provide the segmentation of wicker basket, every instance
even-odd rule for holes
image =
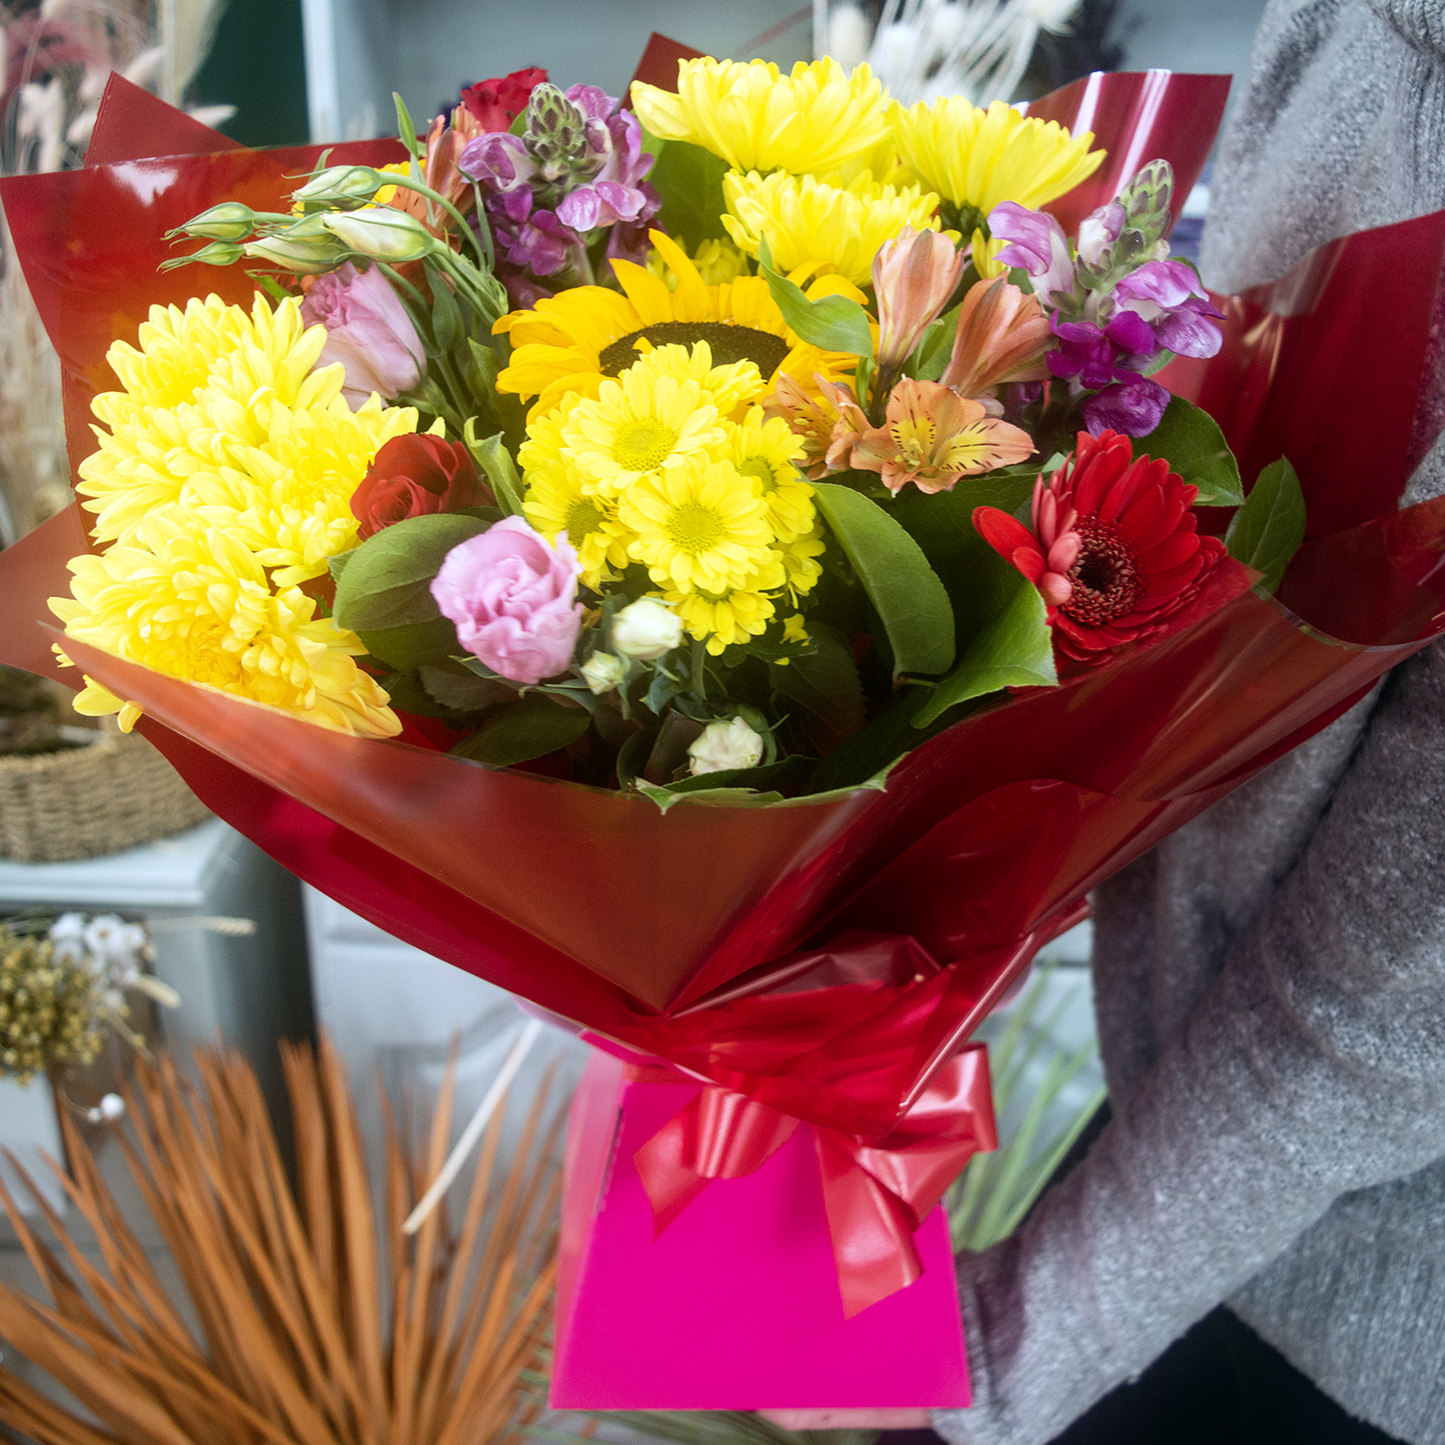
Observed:
[[[88,746],[32,756],[0,757],[0,857],[22,862],[57,862],[104,855],[155,840],[196,825],[211,815],[162,755],[143,737],[105,730]]]

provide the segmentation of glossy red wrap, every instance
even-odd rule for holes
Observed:
[[[986,1051],[980,1044],[955,1053],[887,1136],[870,1137],[815,1125],[813,1135],[846,1319],[921,1278],[923,1269],[912,1237],[974,1153],[997,1147]],[[735,1179],[754,1172],[791,1138],[801,1120],[743,1095],[707,1086],[633,1155],[660,1232],[715,1179]],[[634,1070],[639,1077],[677,1078],[672,1070]]]
[[[881,786],[763,806],[680,801],[665,814],[647,799],[449,759],[425,742],[351,739],[70,643],[77,664],[147,710],[142,726],[208,804],[308,882],[393,933],[603,1036],[768,1107],[848,1134],[890,1135],[1044,940],[1079,913],[1086,891],[1326,722],[1440,629],[1445,503],[1391,511],[1429,425],[1418,424],[1424,339],[1380,350],[1369,301],[1388,294],[1393,317],[1438,288],[1445,215],[1336,243],[1351,264],[1311,261],[1275,289],[1239,301],[1221,359],[1188,384],[1229,389],[1231,439],[1263,459],[1277,436],[1295,439],[1317,534],[1292,565],[1279,601],[1222,587],[1211,613],[1180,632],[1065,685],[1004,700],[911,752]],[[93,392],[112,384],[103,354],[116,336],[131,340],[147,306],[213,287],[238,300],[250,289],[240,270],[157,273],[164,230],[227,195],[271,208],[316,150],[119,160],[81,172],[5,181],[3,193],[27,276],[62,359],[74,461],[92,449],[84,414]],[[1184,176],[1199,119],[1221,95],[1216,77],[1110,77],[1089,81],[1101,145],[1170,155]],[[87,544],[75,509],[0,555],[3,660],[56,675],[45,598],[66,591],[65,560]],[[1306,444],[1324,419],[1312,385],[1346,381],[1398,400],[1387,435],[1370,412],[1334,406],[1330,448]],[[334,159],[385,159],[399,150],[375,141],[334,151]],[[1405,253],[1416,258],[1417,274],[1393,270]]]

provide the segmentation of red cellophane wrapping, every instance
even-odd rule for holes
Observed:
[[[1445,501],[1395,511],[1407,475],[1434,439],[1426,360],[1445,248],[1444,213],[1332,243],[1275,286],[1228,299],[1225,348],[1213,361],[1172,367],[1174,387],[1201,400],[1223,424],[1249,483],[1266,462],[1289,455],[1305,484],[1311,532],[1276,599],[1253,593],[1238,567],[1223,567],[1190,625],[1063,685],[1006,699],[914,749],[881,785],[763,805],[681,800],[665,813],[646,798],[462,762],[415,741],[354,739],[68,642],[77,666],[146,710],[140,726],[208,805],[305,880],[388,931],[620,1046],[859,1143],[892,1135],[1044,940],[1081,915],[1090,888],[1328,722],[1441,629]],[[116,90],[102,128],[108,163],[3,184],[17,254],[62,362],[72,462],[90,452],[89,400],[115,383],[103,356],[114,338],[132,340],[149,306],[211,291],[245,303],[253,288],[241,269],[156,271],[170,253],[162,233],[223,198],[273,210],[319,151],[201,153],[195,125],[138,92]],[[1202,165],[1228,86],[1219,76],[1098,75],[1034,104],[1032,113],[1093,129],[1111,157],[1095,178],[1054,207],[1070,225],[1156,155],[1173,161],[1182,198]],[[66,560],[88,546],[81,513],[73,507],[0,556],[3,661],[58,677],[46,597],[67,592]],[[882,1206],[916,1219],[936,1197],[932,1177],[911,1194],[906,1179]],[[395,141],[333,147],[332,161],[386,162],[402,155]],[[129,126],[163,155],[127,160],[114,138]],[[1393,345],[1374,344],[1380,297],[1389,296]]]

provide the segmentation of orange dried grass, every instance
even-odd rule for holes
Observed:
[[[228,1049],[198,1053],[199,1090],[166,1058],[141,1066],[127,1101],[135,1139],[119,1136],[137,1185],[177,1263],[201,1326],[198,1341],[168,1297],[73,1124],[61,1115],[73,1177],[59,1172],[69,1197],[97,1238],[105,1269],[91,1265],[28,1178],[25,1182],[57,1238],[54,1249],[37,1236],[0,1183],[0,1199],[52,1303],[0,1286],[0,1318],[10,1345],[52,1375],[102,1423],[90,1424],[0,1367],[0,1421],[45,1445],[479,1445],[531,1424],[543,1408],[536,1386],[546,1370],[555,1266],[555,1217],[560,1181],[551,1163],[560,1117],[544,1130],[545,1087],[530,1111],[512,1168],[497,1172],[501,1110],[486,1136],[458,1231],[439,1207],[414,1238],[402,1234],[401,1223],[446,1157],[456,1072],[448,1068],[423,1147],[404,1150],[388,1108],[384,1218],[375,1218],[360,1132],[343,1063],[324,1038],[319,1049],[282,1045],[296,1136],[297,1186],[290,1186],[254,1075],[239,1052]]]

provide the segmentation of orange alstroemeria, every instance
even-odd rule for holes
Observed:
[[[883,371],[898,367],[912,352],[929,326],[938,316],[955,290],[965,262],[950,238],[939,231],[916,232],[908,226],[878,251],[873,262],[873,280],[879,316],[878,366]]]
[[[989,415],[981,403],[961,397],[956,391],[939,383],[906,379],[897,384],[889,397],[883,426],[868,431],[852,451],[852,466],[879,472],[886,487],[896,494],[910,481],[926,494],[951,490],[959,478],[1024,461],[1036,448],[1023,430]]]
[[[821,394],[816,398],[808,395],[790,375],[780,372],[774,376],[774,391],[762,403],[768,416],[783,417],[803,442],[804,453],[795,463],[808,479],[815,481],[830,473],[850,467],[853,447],[868,429],[867,419],[848,384],[834,384],[819,372],[813,377]]]
[[[468,142],[484,131],[482,125],[464,105],[453,109],[449,125],[445,116],[436,117],[428,131],[423,176],[424,183],[443,196],[465,214],[474,209],[475,195],[470,179],[459,170],[457,161]],[[443,212],[428,215],[429,201],[419,193],[398,187],[387,204],[412,215],[438,236],[444,236],[455,227],[450,217]]]
[[[940,380],[942,384],[956,389],[964,397],[977,397],[1004,383],[1045,380],[1050,374],[1045,358],[1057,343],[1038,300],[1000,277],[992,281],[981,280],[968,290],[961,304],[952,357]]]

